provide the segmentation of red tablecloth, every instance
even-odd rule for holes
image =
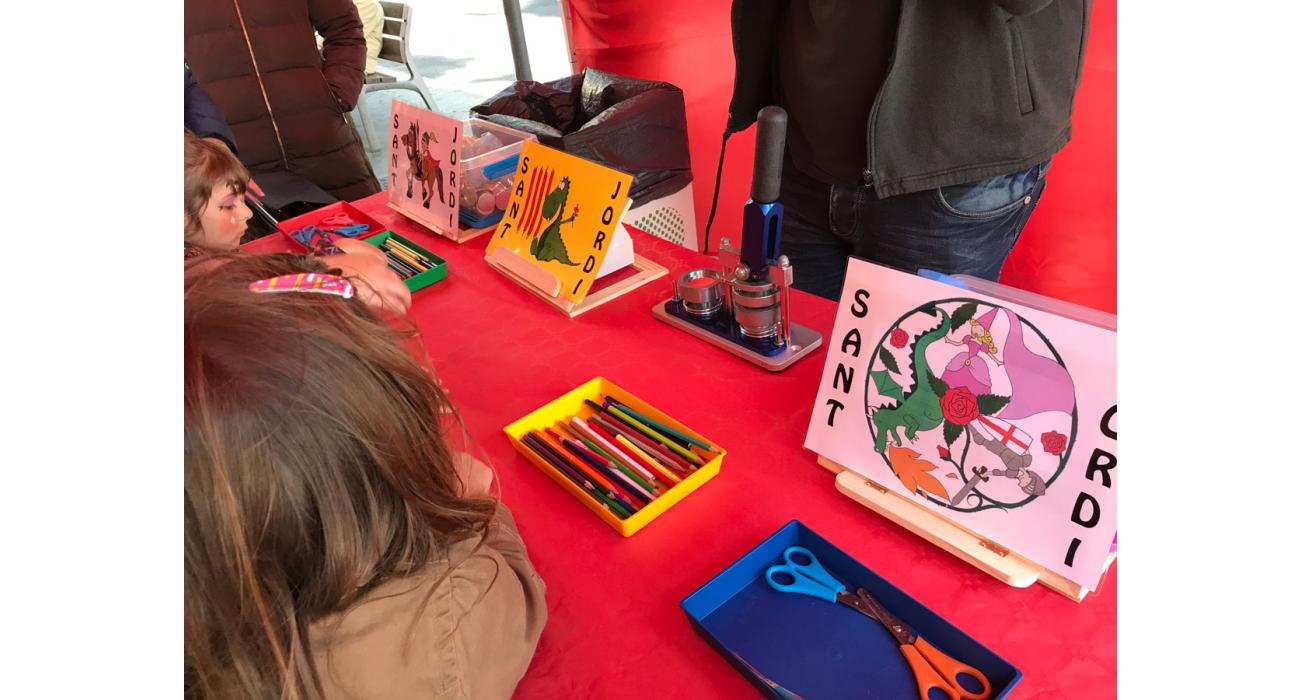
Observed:
[[[1078,604],[1038,586],[1019,590],[998,582],[836,492],[833,478],[802,445],[825,356],[824,348],[776,375],[706,344],[653,318],[650,308],[671,294],[671,275],[706,263],[702,255],[634,231],[637,252],[670,268],[670,275],[571,320],[487,266],[483,259],[487,235],[460,245],[430,234],[388,209],[382,192],[355,204],[368,215],[449,261],[447,279],[415,294],[410,316],[419,324],[437,371],[476,440],[491,458],[534,563],[547,584],[550,618],[529,671],[518,687],[517,698],[671,698],[757,697],[757,692],[692,630],[678,602],[788,520],[800,520],[1019,667],[1025,673],[1016,697],[1114,698],[1116,679],[1116,563],[1097,591]],[[720,474],[631,538],[622,538],[513,450],[502,431],[503,426],[596,375],[602,375],[727,448]],[[831,302],[795,292],[793,319],[830,337],[835,308]],[[278,235],[248,245],[253,252],[289,249]]]

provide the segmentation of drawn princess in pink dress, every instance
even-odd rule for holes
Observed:
[[[970,319],[971,331],[958,341],[945,337],[947,343],[953,345],[965,345],[967,352],[958,354],[950,360],[940,378],[951,388],[965,387],[977,395],[991,393],[992,384],[988,366],[983,357],[986,356],[999,366],[1004,363],[996,357],[998,349],[989,330],[996,313],[996,308],[977,319]]]
[[[959,342],[945,338],[949,344],[966,346],[967,351],[959,354],[950,361],[941,377],[950,387],[964,386],[977,395],[990,393],[992,384],[985,356],[1004,368],[1009,386],[1009,402],[994,415],[1005,421],[1021,419],[1049,411],[1071,412],[1075,406],[1074,386],[1068,371],[1054,359],[1040,355],[1027,347],[1023,338],[1024,331],[1020,317],[1005,309],[995,307],[971,322],[971,332]],[[1002,351],[993,340],[990,329],[1000,312],[1009,324]]]

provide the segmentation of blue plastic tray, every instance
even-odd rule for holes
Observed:
[[[1021,671],[794,519],[683,600],[681,605],[696,631],[769,698],[783,698],[739,662],[737,656],[772,681],[808,700],[848,698],[919,698],[916,683],[895,639],[881,624],[841,604],[833,604],[807,596],[776,592],[766,582],[763,575],[767,567],[780,562],[784,548],[798,544],[811,550],[831,573],[851,588],[863,587],[904,622],[942,651],[983,671],[991,685],[990,698],[1003,698],[1022,679]]]

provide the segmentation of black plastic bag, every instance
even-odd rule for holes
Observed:
[[[580,74],[545,83],[519,81],[470,110],[478,117],[537,135],[538,142],[631,174],[634,178],[629,195],[639,205],[674,193],[692,181],[682,90],[668,83],[635,79],[588,68]]]

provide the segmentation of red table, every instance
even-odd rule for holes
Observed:
[[[571,320],[487,266],[483,259],[487,235],[460,245],[429,233],[386,207],[385,192],[355,203],[364,213],[449,261],[447,279],[415,294],[410,316],[419,324],[437,371],[476,440],[495,467],[534,564],[547,583],[550,618],[529,671],[518,687],[518,698],[758,697],[758,693],[692,630],[678,602],[787,521],[798,519],[1020,668],[1025,674],[1015,696],[1109,698],[1116,694],[1116,563],[1096,592],[1077,604],[1040,586],[1019,590],[998,582],[836,492],[833,478],[802,445],[825,358],[824,348],[775,375],[655,320],[650,308],[671,294],[670,276],[707,263],[704,256],[634,230],[636,251],[668,267],[671,274]],[[720,474],[631,538],[622,538],[516,452],[502,433],[503,426],[598,374],[607,378],[727,448]],[[836,305],[796,291],[792,318],[830,337]],[[265,252],[289,250],[281,235],[252,242],[246,249]]]

